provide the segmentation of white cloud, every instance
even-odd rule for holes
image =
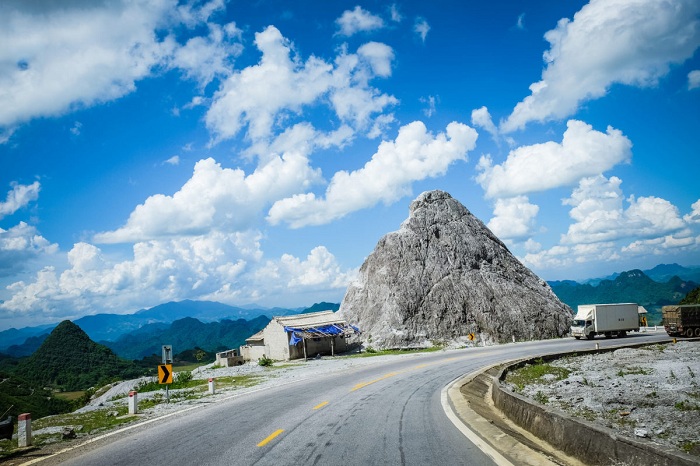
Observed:
[[[571,197],[563,201],[564,205],[572,206],[570,215],[574,222],[560,239],[560,244],[546,250],[529,250],[524,259],[527,264],[540,269],[554,269],[597,261],[614,261],[635,256],[681,254],[685,251],[697,250],[700,245],[700,237],[692,228],[693,213],[681,218],[678,209],[668,201],[654,196],[642,197],[629,196],[625,198],[621,189],[621,180],[616,177],[607,178],[600,175],[581,180],[578,187],[573,190]],[[700,209],[700,200],[697,205]]]
[[[359,6],[355,6],[354,10],[347,10],[335,21],[339,28],[338,34],[346,36],[351,36],[359,32],[367,32],[383,28],[384,26],[384,22],[381,17],[374,15],[368,11],[363,9]]]
[[[240,32],[233,23],[222,26],[208,23],[209,35],[192,38],[182,46],[175,40],[173,29],[183,25],[192,29],[207,22],[210,16],[225,7],[222,0],[178,6],[177,0],[145,0],[102,2],[77,1],[66,3],[9,0],[0,3],[0,83],[0,143],[5,143],[17,126],[37,117],[58,116],[73,110],[115,100],[135,90],[138,81],[164,69],[178,68],[203,87],[215,77],[229,75],[232,59],[240,53]],[[72,131],[79,132],[77,125]]]
[[[668,255],[671,250],[676,253],[692,249],[696,249],[700,244],[700,236],[693,236],[689,229],[678,233],[650,239],[637,240],[622,248],[622,252],[629,256],[665,255]]]
[[[214,135],[215,143],[235,136],[247,124],[249,139],[254,142],[271,137],[280,118],[300,114],[304,106],[329,101],[341,122],[354,125],[357,130],[368,127],[372,115],[383,112],[385,108],[399,102],[394,97],[381,93],[367,84],[374,77],[385,77],[391,75],[391,63],[394,57],[393,49],[383,44],[372,42],[362,45],[356,54],[348,54],[343,49],[333,65],[313,56],[305,62],[291,56],[293,51],[292,46],[275,27],[271,26],[256,35],[255,44],[263,54],[259,64],[248,67],[230,76],[216,93],[205,118],[207,126]]]
[[[494,123],[493,124],[492,118],[486,106],[480,107],[482,108],[472,110],[471,117],[471,122],[475,127],[482,128],[490,134],[495,141],[499,140],[498,139],[498,130]]]
[[[158,1],[115,2],[94,4],[88,3],[72,8],[52,3],[43,3],[40,11],[35,11],[36,2],[9,1],[0,3],[0,42],[4,43],[0,51],[0,128],[25,122],[34,117],[59,115],[76,106],[87,106],[116,99],[134,90],[134,82],[148,75],[153,67],[162,62],[176,46],[170,37],[159,40],[153,31],[163,26],[168,10],[173,6],[172,2]]]
[[[688,89],[690,90],[698,88],[700,88],[700,70],[694,70],[688,73]]]
[[[205,37],[198,36],[190,39],[181,47],[174,50],[171,66],[181,69],[189,78],[197,80],[202,88],[206,87],[216,76],[227,77],[232,71],[232,61],[242,53],[243,49],[241,39],[242,31],[236,27],[235,23],[229,23],[223,26],[215,24],[209,24],[209,35]]]
[[[389,204],[410,193],[411,183],[415,181],[443,175],[451,163],[458,160],[465,160],[467,152],[474,148],[477,137],[476,131],[466,125],[454,122],[448,125],[446,131],[435,136],[429,133],[422,122],[414,122],[400,128],[396,141],[383,141],[370,161],[362,168],[352,172],[342,171],[335,173],[325,193],[325,198],[317,198],[314,193],[300,194],[276,202],[269,211],[268,220],[273,225],[284,222],[295,228],[310,225],[320,225],[342,217],[354,211],[372,206],[380,202]]]
[[[526,196],[518,196],[513,198],[500,199],[496,200],[494,211],[494,216],[489,222],[487,226],[496,236],[503,240],[508,239],[524,238],[531,235],[535,217],[539,211],[538,205],[531,204]]]
[[[666,200],[651,196],[636,198],[632,195],[627,199],[628,207],[624,208],[624,198],[620,188],[621,180],[615,176],[608,179],[600,175],[596,177],[583,179],[570,198],[563,201],[565,205],[573,206],[569,214],[576,222],[570,225],[567,233],[561,237],[561,244],[585,244],[607,242],[631,237],[644,238],[659,237],[682,229],[685,225],[679,214],[678,209]]]
[[[532,94],[516,105],[511,115],[501,123],[501,131],[509,132],[521,129],[529,122],[565,118],[575,113],[581,103],[604,95],[614,83],[636,86],[655,86],[658,79],[668,73],[670,65],[680,63],[691,57],[700,44],[700,3],[695,0],[678,0],[673,2],[653,0],[592,0],[574,15],[573,21],[561,18],[556,28],[546,33],[545,38],[550,44],[550,49],[544,53],[546,67],[542,74],[542,80],[529,86]]]
[[[391,20],[398,23],[402,21],[403,17],[400,12],[398,7],[396,4],[392,4],[390,8],[390,12]]]
[[[420,102],[429,105],[423,109],[423,113],[426,117],[431,118],[435,114],[436,110],[436,97],[431,95],[427,97],[421,97]]]
[[[28,261],[32,259],[46,254],[50,255],[56,253],[58,249],[58,245],[50,243],[47,239],[40,235],[36,228],[21,221],[19,224],[6,230],[0,227],[0,277],[12,275],[24,269]]]
[[[93,239],[99,243],[110,243],[133,242],[172,236],[188,236],[204,234],[216,227],[239,231],[250,228],[265,205],[275,200],[306,189],[320,178],[320,173],[309,166],[307,157],[298,153],[288,153],[281,156],[274,156],[248,176],[240,169],[223,168],[211,158],[197,162],[192,176],[178,192],[171,196],[159,194],[149,197],[145,202],[134,209],[125,225],[115,231],[99,233]]]
[[[391,66],[394,59],[394,53],[392,48],[385,44],[376,42],[368,42],[357,49],[357,55],[367,60],[370,65],[374,75],[381,77],[390,77],[392,72]]]
[[[606,133],[596,131],[588,124],[575,120],[569,120],[561,144],[552,141],[545,143],[528,146],[522,146],[510,152],[505,162],[495,166],[489,156],[483,156],[477,167],[480,172],[476,179],[484,189],[487,197],[491,198],[510,197],[574,184],[584,177],[600,174],[620,163],[627,162],[631,159],[631,142],[618,130],[608,126]]]
[[[263,234],[254,230],[232,233],[215,230],[203,235],[135,243],[133,250],[133,258],[121,261],[110,261],[97,246],[79,242],[67,253],[68,267],[60,273],[55,267],[45,267],[37,273],[31,282],[18,281],[7,287],[10,297],[0,304],[5,315],[27,318],[39,313],[45,318],[63,319],[98,309],[119,313],[172,300],[193,299],[215,300],[230,303],[267,301],[271,305],[297,305],[320,296],[335,300],[357,271],[342,271],[333,255],[323,246],[315,247],[304,260],[285,253],[280,259],[264,261],[260,245]],[[282,294],[285,301],[275,301],[275,297]]]
[[[13,214],[20,209],[28,205],[29,203],[38,199],[40,188],[40,183],[36,181],[30,185],[23,185],[16,183],[12,183],[12,190],[8,192],[5,202],[0,202],[0,220],[5,216]]]
[[[180,159],[179,155],[174,155],[176,156],[173,156],[163,162],[165,164],[176,166],[180,164]]]
[[[427,35],[430,30],[430,26],[425,19],[421,17],[417,17],[414,24],[414,32],[420,37],[422,42],[425,42]]]
[[[516,27],[519,30],[525,30],[524,20],[525,16],[525,13],[521,13],[517,18]]]
[[[690,224],[700,223],[700,198],[694,203],[693,203],[691,207],[692,209],[691,213],[688,214],[683,217],[684,221]]]

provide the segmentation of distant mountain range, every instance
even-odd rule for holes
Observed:
[[[176,326],[175,330],[169,329],[173,323],[184,318],[191,318],[200,324],[213,323],[221,324],[210,326],[210,335],[191,347],[177,346],[176,351],[188,349],[197,346],[212,352],[225,346],[229,348],[237,347],[234,343],[240,341],[239,335],[257,327],[260,323],[256,319],[265,316],[265,323],[269,322],[269,317],[331,309],[337,311],[339,304],[332,303],[318,303],[308,308],[300,308],[290,309],[282,308],[236,307],[216,302],[184,300],[179,302],[170,302],[147,309],[143,309],[131,314],[98,314],[83,317],[74,321],[93,341],[98,341],[112,348],[122,357],[139,358],[143,356],[131,357],[136,354],[150,355],[148,347],[150,340],[156,338],[179,338],[178,333],[182,327]],[[57,324],[18,329],[11,329],[0,332],[0,352],[15,357],[27,356],[35,352]],[[182,337],[181,342],[186,345],[193,341]],[[243,340],[259,330],[246,334]],[[241,322],[253,321],[252,325]],[[224,336],[237,335],[232,339]],[[240,330],[233,330],[236,325]]]
[[[625,302],[632,302],[637,303],[645,307],[649,313],[647,319],[650,325],[661,324],[661,307],[670,304],[677,304],[690,292],[699,286],[700,280],[700,269],[692,269],[683,267],[676,264],[660,265],[648,271],[633,270],[615,274],[614,278],[591,280],[581,283],[573,281],[557,281],[549,283],[555,294],[575,311],[578,305],[585,304]],[[697,277],[697,281],[691,279]]]

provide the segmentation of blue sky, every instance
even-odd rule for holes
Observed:
[[[519,259],[544,279],[583,279],[661,263],[700,264],[700,189],[697,184],[700,117],[700,2],[693,0],[355,2],[96,1],[10,1],[0,3],[0,328],[35,325],[102,312],[127,313],[171,300],[208,299],[232,304],[297,307],[324,300],[339,302],[363,261],[383,235],[400,227],[412,199],[425,190],[447,190],[493,230]]]

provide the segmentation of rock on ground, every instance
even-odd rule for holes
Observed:
[[[572,310],[558,299],[547,284],[517,260],[497,237],[459,202],[443,191],[430,191],[422,194],[410,204],[410,216],[398,230],[383,237],[361,267],[357,280],[349,286],[339,311],[346,320],[361,327],[365,344],[381,348],[415,346],[430,346],[436,343],[466,343],[470,334],[488,342],[501,342],[559,337],[568,332]]]
[[[537,402],[562,410],[570,415],[588,420],[630,437],[645,438],[652,442],[674,447],[700,457],[700,342],[680,341],[675,344],[652,345],[640,348],[624,348],[609,352],[561,358],[550,362],[552,366],[570,371],[568,376],[560,380],[551,374],[538,383],[527,384],[521,392],[512,384],[505,384],[508,388]]]

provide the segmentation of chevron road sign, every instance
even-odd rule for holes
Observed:
[[[159,384],[172,384],[173,380],[172,365],[170,364],[162,364],[158,366],[158,376]]]

